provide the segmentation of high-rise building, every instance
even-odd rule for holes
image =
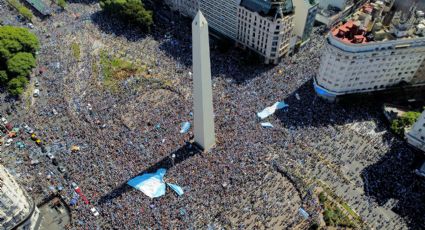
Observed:
[[[39,211],[34,202],[28,195],[19,185],[14,179],[12,175],[0,164],[0,226],[4,229],[27,229],[34,230],[39,229],[41,219],[39,213]]]
[[[424,12],[418,10],[413,6],[408,10],[391,9],[387,4],[393,4],[388,1],[384,2],[377,1],[363,5],[351,18],[332,29],[327,37],[327,41],[323,50],[320,67],[314,82],[315,89],[318,95],[329,100],[334,100],[337,96],[349,94],[378,91],[403,85],[407,87],[421,86],[425,85],[424,73],[425,45],[425,25]]]
[[[315,21],[316,16],[318,9],[318,4],[317,0],[297,0],[293,2],[295,7],[295,13],[294,17],[295,21],[294,34],[299,38],[297,39],[302,42],[300,43],[304,43],[308,41],[312,32]]]
[[[292,0],[165,0],[172,10],[176,10],[187,16],[194,17],[197,10],[201,10],[208,22],[211,30],[220,34],[232,40],[241,45],[254,51],[263,57],[266,63],[277,63],[280,59],[288,54],[290,42],[293,33],[294,21],[293,23],[294,9]]]
[[[423,111],[421,115],[414,125],[413,126],[411,130],[405,135],[409,144],[425,152],[425,111]]]
[[[291,0],[281,2],[250,0],[242,0],[240,5],[238,8],[238,31],[237,42],[243,46],[253,50],[265,58],[265,63],[272,63],[277,64],[281,58],[288,54],[290,46],[290,40],[293,34],[293,29],[294,25],[293,21],[294,13],[294,8]]]

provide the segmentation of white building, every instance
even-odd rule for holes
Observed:
[[[424,111],[408,133],[406,133],[406,137],[409,144],[425,152],[425,111]]]
[[[33,230],[35,229],[39,229],[40,221],[39,211],[35,205],[33,201],[28,195],[17,183],[14,179],[12,175],[0,164],[0,226],[4,229],[29,229]]]
[[[292,36],[294,24],[293,19],[294,17],[292,5],[286,8],[278,4],[273,5],[271,4],[257,4],[258,1],[249,1],[243,0],[241,4],[238,8],[238,30],[237,41],[245,47],[247,47],[256,52],[265,58],[265,63],[272,63],[277,64],[281,58],[287,55],[290,47],[290,40]]]
[[[294,34],[299,38],[297,39],[303,43],[309,40],[315,21],[316,16],[318,9],[318,5],[317,0],[297,0],[293,1],[295,8],[294,20],[295,24],[294,29]]]
[[[414,9],[406,13],[387,11],[384,3],[378,1],[374,3],[367,3],[346,22],[336,27],[329,33],[323,53],[319,70],[314,83],[315,89],[318,95],[329,100],[333,100],[338,96],[342,95],[377,91],[402,85],[418,86],[425,85],[424,76],[418,72],[424,70],[423,64],[425,57],[425,39],[423,31],[417,29],[425,20],[423,20],[423,13]],[[389,22],[386,26],[384,21]]]
[[[294,10],[292,0],[165,0],[172,10],[176,10],[187,16],[194,17],[198,9],[200,9],[209,23],[210,30],[219,33],[241,45],[254,51],[264,57],[266,63],[276,63],[288,53],[290,40],[292,36],[294,23],[293,18]]]

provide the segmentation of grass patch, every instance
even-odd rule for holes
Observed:
[[[142,74],[145,70],[145,68],[137,66],[130,62],[120,58],[114,57],[109,57],[106,51],[100,51],[100,64],[103,77],[103,82],[105,87],[115,93],[119,92],[119,82],[128,78],[134,76]]]
[[[323,217],[325,222],[327,226],[338,227],[343,227],[354,228],[355,224],[350,220],[348,216],[343,213],[343,212],[335,203],[328,199],[324,192],[319,193],[319,200],[321,204],[324,209]]]
[[[31,21],[34,16],[32,12],[18,1],[16,0],[7,0],[8,3],[13,7],[24,17],[28,20]]]
[[[74,58],[78,61],[80,60],[81,56],[81,50],[79,44],[75,42],[74,41],[71,45],[72,55],[73,53]]]
[[[125,89],[126,90],[140,90],[141,88],[151,90],[163,89],[178,93],[173,88],[173,82],[169,79],[163,79],[160,74],[147,74],[145,65],[135,63],[119,57],[110,56],[105,50],[100,50],[100,59],[99,64],[104,88],[111,91],[113,93],[118,93]],[[99,73],[97,71],[97,63],[92,63],[92,74],[98,77]]]
[[[97,62],[94,58],[92,61],[91,67],[92,71],[92,75],[96,80],[99,75],[98,63]]]
[[[360,220],[361,219],[359,215],[350,208],[348,204],[344,203],[341,204],[344,209],[348,212],[349,212],[351,216],[358,220]]]

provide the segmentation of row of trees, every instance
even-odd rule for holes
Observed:
[[[140,0],[100,0],[100,5],[103,10],[104,11],[109,14],[117,17],[129,23],[141,26],[144,30],[148,31],[153,23],[153,12],[146,9],[142,1]]]
[[[25,87],[29,83],[28,79],[32,69],[36,66],[35,53],[39,49],[40,45],[37,37],[25,28],[14,27],[10,26],[0,26],[0,86],[7,87],[9,93],[15,96],[19,95],[23,92]]]

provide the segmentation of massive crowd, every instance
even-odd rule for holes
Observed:
[[[401,175],[393,174],[378,178],[379,172],[397,171],[398,167],[403,167],[406,176],[413,182],[413,177],[407,169],[410,162],[395,161],[381,168],[379,162],[389,154],[402,154],[402,161],[414,156],[412,150],[401,146],[396,153],[391,150],[393,146],[403,145],[384,131],[374,135],[359,131],[358,126],[367,128],[364,122],[380,120],[380,111],[375,104],[366,103],[346,106],[326,103],[314,94],[311,79],[317,72],[324,35],[316,28],[310,41],[295,54],[285,59],[278,66],[244,65],[245,51],[231,47],[226,53],[211,49],[215,120],[217,139],[217,146],[208,153],[201,153],[189,143],[193,133],[179,134],[180,123],[192,120],[191,47],[190,21],[171,14],[173,29],[168,31],[169,22],[158,22],[150,35],[143,37],[134,29],[117,22],[100,13],[98,4],[71,3],[65,12],[58,12],[48,19],[34,23],[42,44],[36,74],[42,85],[40,98],[32,99],[31,106],[22,102],[14,109],[3,103],[2,108],[13,111],[10,117],[17,124],[24,122],[30,125],[45,143],[46,151],[52,152],[67,172],[61,174],[40,149],[29,142],[27,150],[14,150],[15,154],[43,161],[37,165],[29,165],[29,160],[16,166],[16,161],[5,162],[6,166],[14,168],[27,189],[37,198],[47,196],[59,187],[63,187],[62,195],[68,202],[73,196],[72,182],[77,183],[90,202],[88,206],[81,201],[72,208],[73,220],[69,227],[74,229],[113,228],[135,229],[156,228],[218,228],[229,226],[236,228],[268,228],[272,226],[292,229],[304,222],[298,210],[303,207],[314,217],[319,216],[313,199],[305,199],[303,190],[295,183],[275,170],[273,163],[291,173],[321,180],[328,184],[355,209],[366,222],[380,229],[395,226],[402,228],[424,226],[424,203],[416,202],[417,213],[406,213],[407,208],[412,207],[414,199],[425,199],[417,187],[401,186],[387,197],[406,201],[399,203],[399,211],[378,211],[386,196],[378,194],[377,190],[385,190],[386,181],[400,180]],[[147,66],[151,73],[143,76],[134,76],[116,83],[120,89],[118,93],[103,86],[100,52],[125,58],[138,64]],[[182,186],[185,193],[182,197],[168,191],[164,197],[151,199],[125,184],[128,180],[141,173],[154,171],[162,166],[167,169],[165,180]],[[271,129],[262,128],[255,113],[279,100],[290,104],[288,108],[266,119],[275,126]],[[72,56],[71,43],[78,43],[81,48],[81,59],[77,60]],[[94,206],[101,214],[97,218],[89,211]],[[73,145],[81,147],[79,152],[70,152]],[[370,174],[382,183],[370,182]]]

